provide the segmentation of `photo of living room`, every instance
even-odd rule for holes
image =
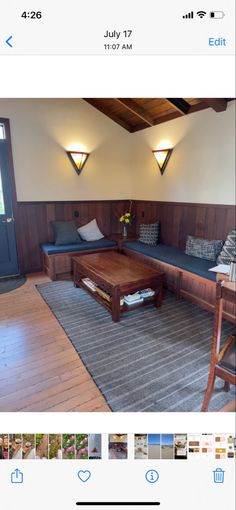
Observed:
[[[235,100],[231,98],[76,98],[72,99],[0,99],[0,319],[1,327],[0,350],[0,412],[18,412],[174,412],[231,411],[235,409],[235,283],[236,237],[235,214]],[[63,446],[64,450],[75,447],[75,443]],[[161,449],[160,443],[147,446]],[[139,454],[145,455],[145,446]]]
[[[117,460],[123,460],[127,459],[128,453],[128,451],[127,434],[109,434],[109,459],[112,460],[116,459]]]

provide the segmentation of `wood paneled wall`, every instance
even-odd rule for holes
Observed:
[[[220,239],[225,240],[229,231],[235,228],[236,220],[236,211],[235,206],[229,205],[196,204],[190,203],[160,202],[148,201],[135,201],[136,215],[136,224],[137,232],[139,223],[148,223],[160,220],[160,240],[165,244],[177,247],[181,249],[185,249],[186,237],[188,234],[208,239]]]
[[[52,220],[68,220],[75,219],[78,225],[82,225],[96,217],[99,227],[105,235],[120,232],[121,228],[117,217],[129,208],[129,200],[117,200],[115,201],[53,202],[18,202],[17,209],[16,223],[18,244],[18,249],[21,271],[27,273],[42,270],[42,260],[39,245],[44,242],[53,241],[53,233],[51,225]],[[140,223],[149,223],[160,219],[161,229],[161,242],[184,249],[186,240],[188,234],[211,239],[225,239],[229,231],[235,227],[235,207],[226,205],[193,204],[185,203],[145,201],[133,201],[132,211],[136,216],[136,221],[132,229],[137,230]],[[79,214],[78,218],[74,217],[77,210]]]
[[[75,219],[78,226],[85,224],[95,218],[96,218],[99,226],[104,235],[121,231],[121,225],[117,219],[129,206],[129,200],[118,200],[116,201],[56,202],[18,202],[17,206],[16,225],[18,250],[21,273],[27,273],[42,270],[42,259],[39,245],[42,243],[53,241],[53,232],[51,222],[54,220],[62,221]],[[77,211],[79,216],[75,217]]]

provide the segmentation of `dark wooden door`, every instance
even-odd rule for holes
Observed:
[[[10,132],[4,121],[0,119],[0,278],[19,274],[19,270],[17,252],[13,208],[13,202],[11,181],[9,156],[10,140],[9,141]]]

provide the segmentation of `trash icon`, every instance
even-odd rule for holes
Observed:
[[[224,483],[224,475],[225,471],[220,468],[218,468],[213,471],[214,477],[214,483]]]

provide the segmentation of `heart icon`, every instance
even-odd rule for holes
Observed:
[[[91,472],[88,470],[79,470],[78,473],[78,478],[83,482],[87,482],[91,476]]]

